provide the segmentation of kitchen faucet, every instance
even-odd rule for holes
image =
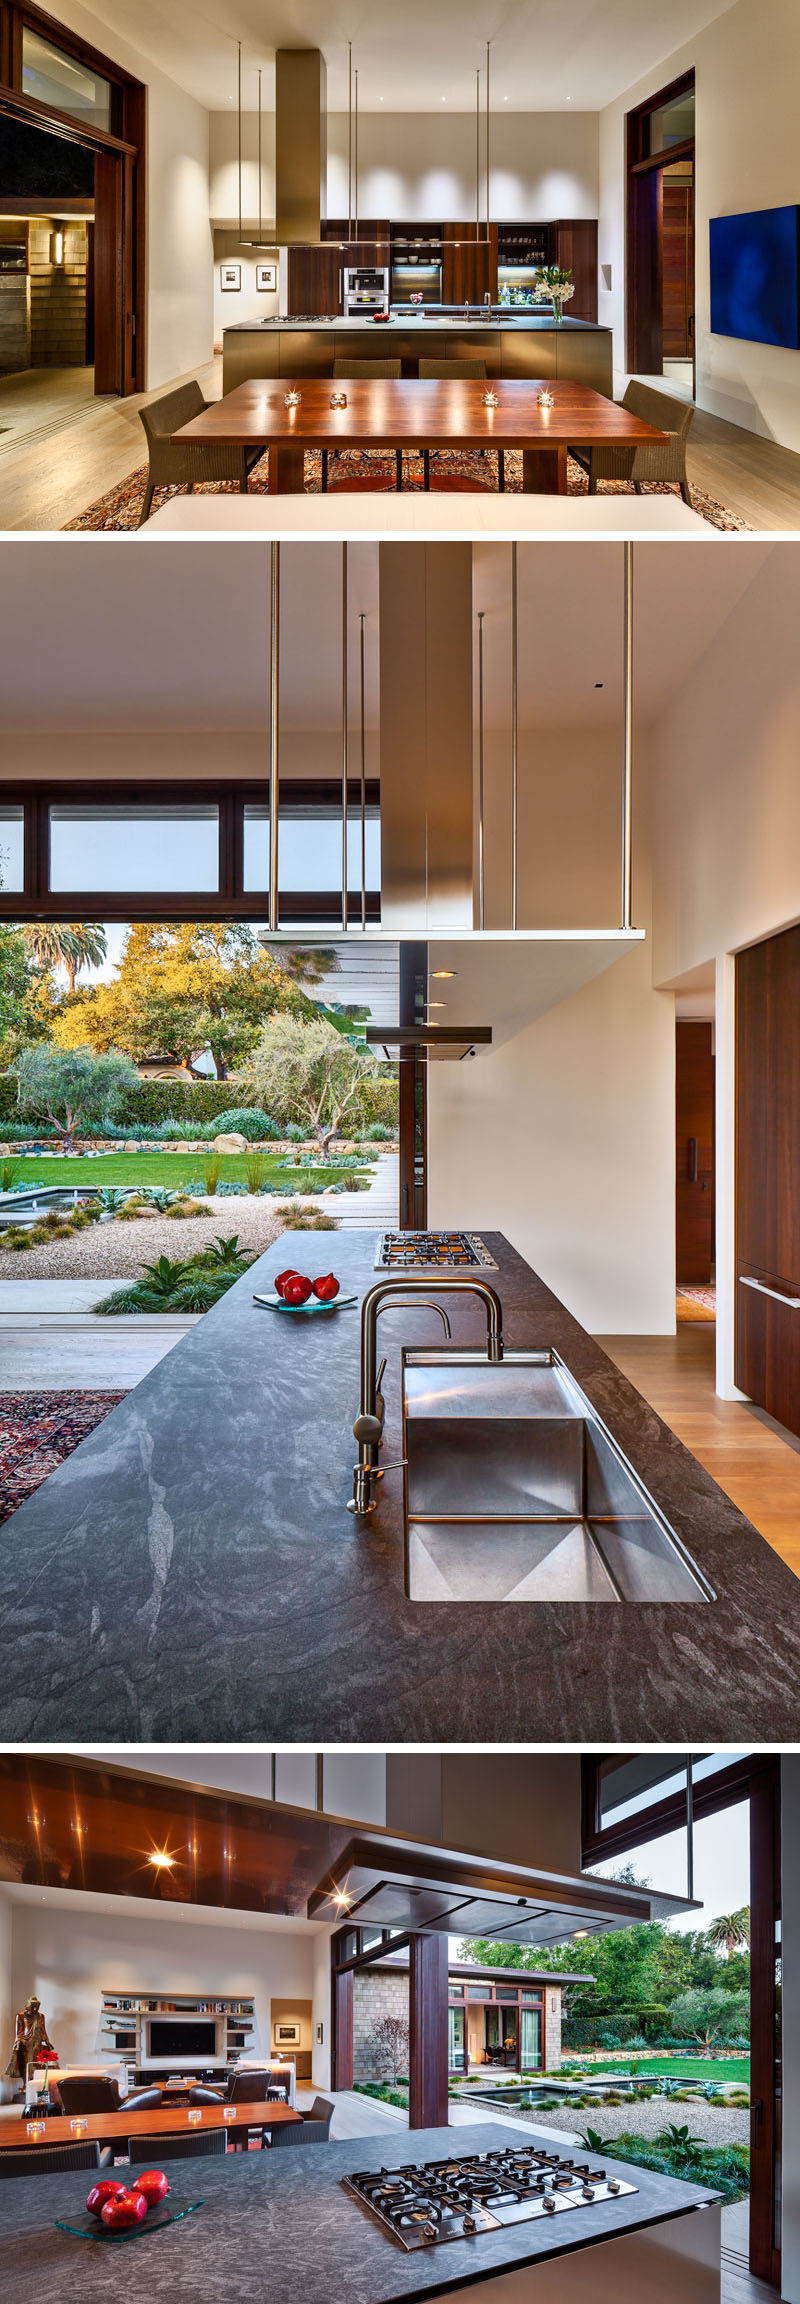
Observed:
[[[379,1459],[386,1409],[381,1388],[386,1365],[385,1357],[377,1368],[377,1322],[383,1310],[429,1308],[440,1316],[448,1342],[452,1333],[445,1308],[428,1294],[430,1281],[416,1282],[400,1275],[377,1282],[367,1293],[362,1303],[360,1409],[352,1430],[359,1447],[359,1459],[353,1474],[353,1495],[347,1509],[356,1516],[365,1516],[376,1508],[376,1483],[392,1466],[380,1467]],[[473,1294],[484,1304],[487,1324],[487,1356],[490,1363],[499,1364],[503,1358],[502,1306],[496,1291],[483,1279],[436,1277],[437,1294]]]

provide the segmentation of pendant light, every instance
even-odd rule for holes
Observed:
[[[272,934],[279,930],[279,759],[280,703],[279,688],[280,666],[280,544],[272,540],[270,547],[270,661],[269,684],[269,927]]]
[[[624,558],[623,664],[624,718],[622,813],[621,896],[621,926],[624,931],[632,928],[632,752],[633,692],[634,601],[633,580],[634,576],[633,543],[629,538],[623,546]]]

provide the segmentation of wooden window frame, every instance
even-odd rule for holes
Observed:
[[[686,1827],[686,1794],[682,1788],[643,1807],[635,1815],[605,1826],[600,1821],[599,1799],[602,1763],[637,1756],[612,1752],[583,1755],[581,1766],[581,1825],[582,1869],[605,1860],[614,1860],[643,1843]],[[693,1785],[692,1812],[695,1823],[749,1796],[750,1782],[757,1770],[757,1754],[724,1768]]]
[[[640,252],[643,244],[652,238],[651,210],[658,195],[655,179],[659,171],[674,163],[695,158],[695,137],[653,153],[645,149],[647,124],[652,114],[674,98],[696,87],[696,74],[693,67],[625,115],[625,250],[626,362],[629,373],[639,372],[640,335],[645,332],[656,289],[651,271],[640,280]]]
[[[259,781],[204,780],[193,782],[8,782],[3,789],[7,804],[24,808],[23,890],[0,892],[0,919],[79,920],[101,916],[110,922],[146,922],[151,920],[236,919],[269,920],[269,890],[244,890],[244,811],[249,805],[269,806],[269,777]],[[219,811],[219,885],[216,891],[173,892],[88,890],[53,893],[49,886],[49,811],[54,805],[135,807],[149,804],[170,806],[215,805]],[[300,890],[284,894],[281,904],[281,928],[306,922],[341,927],[341,896],[335,891]],[[300,807],[341,807],[341,782],[333,778],[285,782],[280,793],[283,808],[293,799]],[[380,925],[380,890],[367,890],[367,919]],[[361,889],[349,891],[348,918],[361,923]],[[354,777],[348,781],[348,808],[361,808],[361,780]],[[379,808],[380,788],[377,778],[366,781],[367,807]]]

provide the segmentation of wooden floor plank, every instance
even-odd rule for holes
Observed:
[[[611,1358],[795,1573],[800,1575],[800,1444],[785,1436],[749,1403],[722,1401],[715,1392],[715,1327],[709,1323],[681,1325],[674,1337],[598,1338]]]

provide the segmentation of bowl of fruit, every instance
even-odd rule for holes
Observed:
[[[334,1312],[352,1306],[357,1300],[355,1295],[342,1297],[339,1279],[331,1272],[312,1278],[288,1267],[276,1276],[271,1293],[254,1294],[254,1304],[284,1313],[294,1312],[309,1316]]]
[[[202,2200],[190,2201],[173,2193],[165,2171],[158,2169],[146,2169],[130,2184],[120,2177],[102,2179],[92,2184],[87,2196],[85,2211],[72,2218],[55,2218],[56,2227],[75,2236],[92,2240],[120,2242],[148,2232],[159,2231],[185,2217],[204,2205]]]

